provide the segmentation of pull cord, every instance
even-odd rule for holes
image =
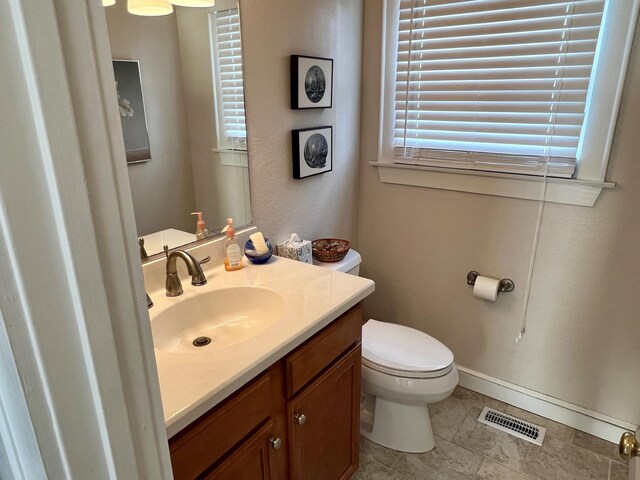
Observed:
[[[539,204],[535,231],[533,241],[528,274],[525,289],[525,294],[521,318],[521,327],[515,341],[519,343],[526,332],[526,328],[529,302],[534,271],[538,248],[541,227],[546,201],[545,203],[548,181],[547,183],[547,178],[549,167],[549,158],[547,158],[544,171],[542,192]]]

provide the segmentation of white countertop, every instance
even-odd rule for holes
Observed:
[[[229,347],[212,349],[205,353],[171,353],[155,349],[167,434],[170,438],[268,367],[294,349],[374,291],[374,282],[367,279],[274,256],[266,265],[252,265],[245,259],[245,269],[228,273],[222,266],[205,271],[208,281],[207,286],[193,287],[187,279],[183,281],[184,293],[181,297],[171,298],[166,297],[162,288],[149,293],[156,305],[149,311],[152,324],[155,317],[179,301],[216,289],[243,286],[257,286],[271,289],[284,297],[286,305],[282,318],[269,328],[249,340]]]
[[[195,234],[171,228],[143,236],[145,250],[149,256],[159,253],[163,251],[163,246],[166,245],[171,249],[193,242],[197,240]]]

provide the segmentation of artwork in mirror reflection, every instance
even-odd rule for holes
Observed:
[[[139,65],[150,149],[153,153],[153,161],[128,165],[138,235],[144,238],[144,249],[149,256],[161,252],[164,244],[174,248],[196,240],[197,218],[192,212],[202,212],[209,234],[218,234],[228,218],[233,216],[235,225],[242,226],[251,223],[250,192],[244,102],[240,23],[237,1],[218,0],[213,8],[175,7],[175,15],[148,18],[127,14],[125,1],[105,9],[113,59],[135,59]]]
[[[151,159],[149,145],[139,65],[136,61],[113,60],[113,65],[119,111],[127,162],[130,163],[146,161]]]

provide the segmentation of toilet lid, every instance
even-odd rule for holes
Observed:
[[[444,369],[453,364],[454,357],[451,351],[442,343],[425,333],[409,327],[378,321],[371,318],[362,328],[362,355],[365,359],[390,369],[407,372],[430,372]]]

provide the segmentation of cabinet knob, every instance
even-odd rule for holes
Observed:
[[[294,417],[295,421],[300,425],[304,425],[306,421],[306,416],[303,414],[295,414]]]
[[[272,437],[269,439],[269,443],[271,447],[275,450],[277,450],[281,448],[282,444],[282,439],[279,437]]]

